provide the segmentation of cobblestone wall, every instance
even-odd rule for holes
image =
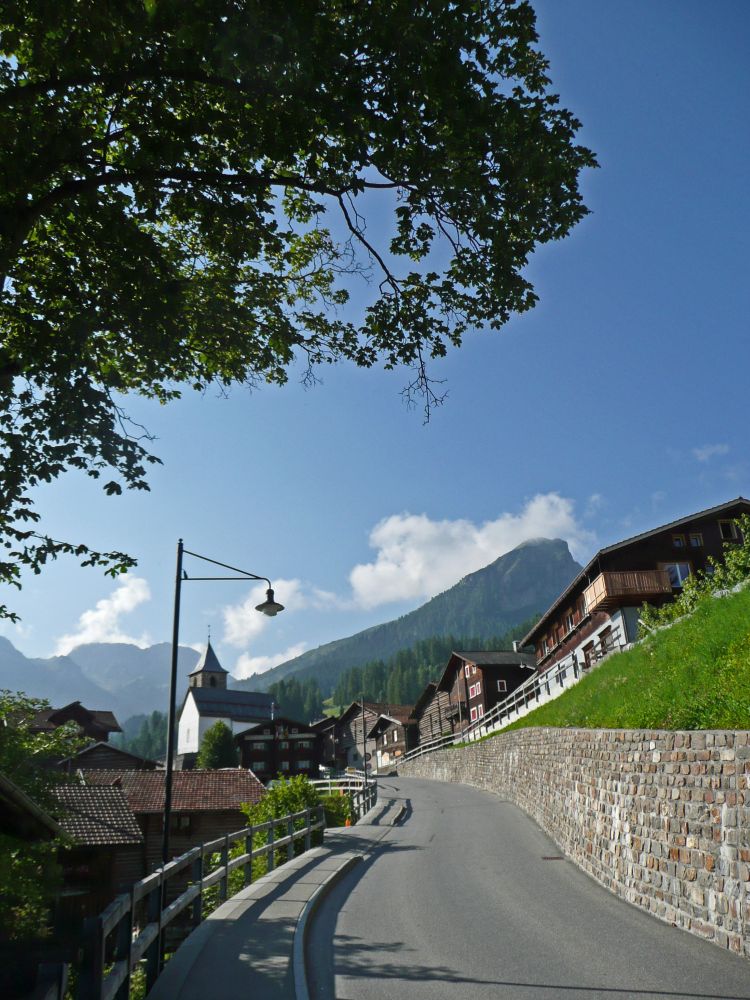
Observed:
[[[469,747],[433,752],[399,767],[400,774],[466,783],[498,794],[514,802],[533,818],[576,863],[614,893],[662,918],[750,959],[750,732],[690,732],[538,729],[530,728],[501,735]]]

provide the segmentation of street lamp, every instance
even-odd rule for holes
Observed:
[[[209,558],[184,548],[183,540],[179,538],[177,548],[171,665],[167,744],[165,787],[164,822],[162,853],[162,860],[165,865],[169,862],[169,848],[172,801],[174,734],[175,722],[179,626],[181,589],[183,581],[249,581],[262,581],[267,583],[266,599],[254,609],[272,618],[285,608],[275,600],[274,591],[269,579]],[[183,558],[184,554],[241,575],[235,576],[188,576],[183,567]]]

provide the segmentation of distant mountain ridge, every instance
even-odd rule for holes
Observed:
[[[167,710],[171,647],[170,643],[160,643],[144,649],[125,643],[95,643],[78,646],[69,655],[47,658],[29,658],[16,649],[9,640],[0,636],[0,687],[23,692],[32,697],[44,698],[57,707],[79,700],[88,708],[112,710],[120,723],[133,715]],[[179,647],[178,666],[181,680],[197,663],[200,655],[190,647]]]
[[[233,687],[263,691],[273,683],[293,675],[300,679],[315,676],[322,691],[328,695],[344,670],[378,659],[386,659],[420,640],[449,635],[466,635],[488,638],[501,634],[547,609],[582,568],[573,558],[565,540],[535,539],[523,543],[485,567],[465,577],[452,587],[413,611],[390,622],[369,628],[352,636],[322,645],[259,675],[233,683]]]

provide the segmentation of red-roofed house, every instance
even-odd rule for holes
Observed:
[[[246,824],[246,818],[239,808],[242,803],[257,803],[265,793],[264,787],[252,772],[238,768],[209,771],[175,771],[173,775],[171,830],[170,839],[173,855],[178,856],[192,847],[243,828]],[[165,773],[158,771],[132,770],[95,770],[85,772],[86,784],[121,788],[144,837],[146,875],[161,864]]]

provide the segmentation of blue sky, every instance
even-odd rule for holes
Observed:
[[[208,624],[224,666],[245,675],[301,651],[404,613],[521,541],[539,535],[566,537],[580,561],[601,545],[750,491],[750,452],[747,439],[750,198],[748,191],[750,80],[750,5],[745,1],[537,0],[540,41],[561,99],[583,122],[580,139],[596,151],[601,167],[584,175],[583,190],[592,213],[567,240],[539,250],[528,270],[541,298],[537,308],[496,333],[477,332],[432,371],[447,382],[448,400],[427,425],[399,399],[408,373],[363,372],[344,364],[321,371],[322,384],[306,391],[294,379],[284,389],[234,390],[227,400],[212,392],[161,408],[132,399],[128,409],[158,437],[155,450],[165,463],[151,474],[151,493],[106,499],[93,483],[72,474],[38,493],[39,506],[53,535],[135,553],[139,569],[117,582],[63,560],[7,598],[24,621],[0,628],[26,655],[46,656],[89,640],[169,640],[175,548],[179,536],[194,550],[272,578],[288,611],[270,621],[248,610],[258,599],[243,583],[191,584],[184,589],[182,640],[197,645],[205,640]]]

